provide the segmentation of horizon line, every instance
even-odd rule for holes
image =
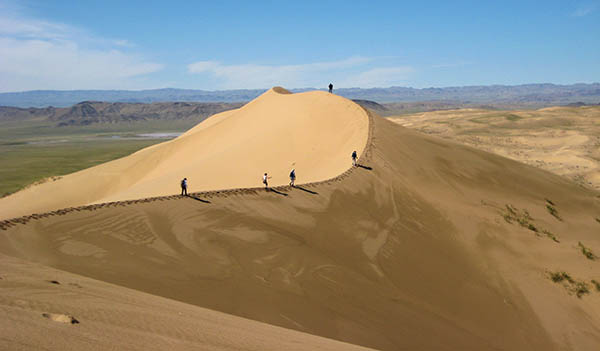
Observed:
[[[103,92],[110,91],[137,92],[168,90],[186,90],[206,92],[250,91],[265,90],[273,88],[247,88],[225,89],[208,90],[204,89],[186,88],[162,87],[164,88],[130,89],[40,89],[17,91],[10,91],[0,92],[0,94],[15,94],[37,92],[67,92],[86,91],[84,92],[97,91]],[[461,88],[476,87],[516,87],[536,85],[568,86],[583,85],[600,85],[600,81],[588,83],[580,82],[565,84],[561,84],[545,82],[541,83],[506,84],[483,84],[465,85],[443,86],[434,86],[419,88],[408,86],[396,86],[361,88],[362,87],[349,87],[335,88],[335,90],[343,90],[358,89],[365,90],[398,88],[419,90],[436,89]],[[327,88],[305,87],[300,88],[285,88],[291,90],[327,90]]]

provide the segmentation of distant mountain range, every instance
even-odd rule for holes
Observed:
[[[141,103],[113,103],[93,101],[84,101],[70,107],[20,108],[16,107],[0,106],[0,122],[21,122],[34,120],[43,123],[59,127],[66,126],[84,126],[94,124],[111,124],[125,122],[139,122],[156,120],[165,121],[184,120],[193,125],[214,114],[228,110],[241,107],[243,103],[196,103],[178,102],[156,103],[145,104]]]
[[[334,93],[351,99],[370,100],[381,103],[435,101],[449,101],[466,104],[516,105],[520,107],[536,107],[577,103],[600,103],[600,83],[587,84],[560,85],[550,84],[533,84],[509,86],[500,85],[435,88],[427,88],[421,89],[401,87],[377,88],[364,89],[360,88],[335,89]],[[69,91],[43,90],[20,92],[0,93],[0,106],[29,107],[64,107],[71,106],[83,101],[123,102],[136,103],[173,102],[244,102],[252,100],[265,91],[264,89],[211,91],[167,88],[163,89],[134,91],[124,90],[73,90]],[[293,93],[315,89],[292,89]]]

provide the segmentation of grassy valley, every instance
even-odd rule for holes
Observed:
[[[200,103],[128,104],[114,104],[98,102],[84,102],[68,108],[23,109],[8,107],[0,107],[0,196],[5,196],[33,183],[46,181],[49,177],[57,177],[128,155],[138,150],[174,137],[195,125],[212,114],[237,107],[241,104]]]

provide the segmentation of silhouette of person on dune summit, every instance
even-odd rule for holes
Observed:
[[[291,171],[289,176],[290,180],[290,186],[294,187],[295,183],[296,176],[295,171],[295,169],[291,169],[293,170]]]
[[[357,152],[355,151],[353,151],[352,156],[353,166],[357,166]]]
[[[331,82],[328,87],[329,89],[329,93],[332,93],[333,91],[333,85]]]
[[[187,178],[184,178],[181,182],[181,196],[188,196],[187,189]]]

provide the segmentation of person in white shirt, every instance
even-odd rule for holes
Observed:
[[[265,189],[268,189],[268,179],[272,178],[270,177],[268,177],[267,173],[264,173],[263,178],[263,184],[265,185]]]

